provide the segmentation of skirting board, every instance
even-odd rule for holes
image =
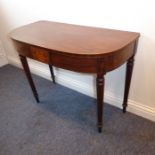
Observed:
[[[7,56],[6,55],[3,47],[1,41],[0,42],[0,67],[5,65],[8,64]]]
[[[9,63],[8,62],[6,56],[2,54],[0,54],[0,67],[5,65]]]
[[[59,72],[59,77],[57,74],[56,77],[56,82],[62,85],[77,91],[84,94],[92,97],[95,98],[96,96],[94,89],[91,89],[89,85],[88,85],[83,82],[78,81],[64,75],[60,73]],[[151,107],[148,106],[143,104],[129,99],[128,102],[128,106],[127,111],[128,111],[137,115],[153,121],[155,121],[155,108]],[[46,65],[41,64],[34,61],[29,61],[30,68],[32,72],[33,73],[49,80],[51,80],[49,69]],[[122,108],[122,101],[121,97],[118,97],[113,94],[113,93],[105,91],[105,102],[110,104],[119,108]],[[13,66],[20,67],[21,69],[21,64],[18,58],[8,58],[10,64],[15,65]]]

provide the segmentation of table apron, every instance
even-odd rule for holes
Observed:
[[[50,51],[50,50],[35,46],[15,41],[14,42],[15,46],[19,54],[30,58],[44,63],[46,64],[50,64],[56,67],[57,67],[73,71],[87,73],[97,73],[100,68],[100,71],[107,72],[113,70],[118,67],[120,66],[128,60],[134,53],[134,42],[121,49],[117,51],[104,56],[98,57],[100,58],[94,57],[85,57],[87,56],[79,57],[74,55],[64,54],[54,52]]]

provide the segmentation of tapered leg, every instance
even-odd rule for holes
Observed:
[[[54,85],[56,83],[55,80],[54,72],[53,69],[52,65],[49,64],[50,71],[51,73],[51,77],[53,81]]]
[[[133,56],[127,61],[126,68],[126,73],[125,86],[124,97],[123,102],[123,106],[122,104],[123,108],[123,112],[125,113],[126,112],[127,104],[127,103],[129,92],[131,80],[133,70],[134,62],[134,56]]]
[[[104,79],[103,74],[97,74],[96,84],[97,90],[97,120],[98,118],[97,122],[98,121],[97,125],[98,127],[98,131],[101,132],[102,132],[102,127],[103,123],[102,125],[103,118],[102,120],[103,116],[103,103],[104,89]]]
[[[19,55],[22,65],[24,70],[29,83],[35,98],[38,103],[39,101],[39,99],[38,94],[35,87],[32,77],[30,71],[26,57],[24,56]]]

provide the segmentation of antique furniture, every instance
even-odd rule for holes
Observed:
[[[61,23],[45,21],[40,21],[18,28],[10,33],[10,36],[14,43],[15,47],[19,54],[20,59],[26,75],[32,90],[35,98],[38,103],[39,101],[37,92],[30,73],[29,67],[27,61],[26,57],[40,61],[49,65],[53,82],[55,83],[54,75],[52,66],[61,68],[77,72],[86,73],[96,73],[97,101],[97,121],[98,131],[101,132],[102,130],[102,121],[104,89],[104,77],[106,73],[115,69],[123,64],[127,61],[126,70],[126,76],[124,96],[123,105],[123,112],[126,112],[127,102],[134,61],[134,57],[136,53],[138,38],[140,37],[139,33],[116,30],[110,29],[98,28]]]

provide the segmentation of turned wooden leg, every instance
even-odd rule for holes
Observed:
[[[52,65],[49,64],[50,71],[51,73],[51,77],[53,81],[54,85],[56,83],[55,80],[54,72],[53,69]]]
[[[131,80],[133,70],[134,62],[134,56],[133,56],[127,61],[126,68],[126,72],[125,87],[124,93],[123,106],[122,104],[123,108],[123,109],[124,114],[126,112],[127,104],[127,103],[129,92]]]
[[[104,79],[103,74],[97,74],[96,82],[97,92],[97,121],[98,131],[101,132],[102,132],[102,126],[103,124],[102,125],[103,118],[102,120],[103,116],[103,102],[104,88]]]
[[[19,55],[22,65],[24,70],[29,83],[35,98],[38,103],[39,101],[39,99],[38,94],[35,87],[32,77],[30,71],[27,60],[25,56]]]

